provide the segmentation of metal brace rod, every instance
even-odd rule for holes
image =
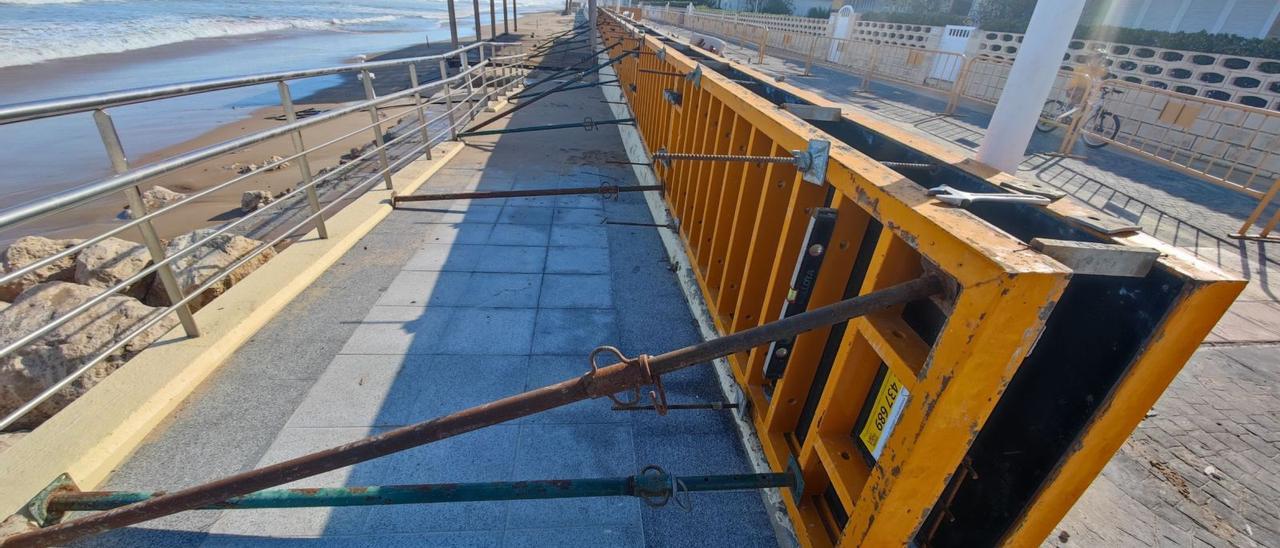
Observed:
[[[890,161],[879,161],[883,165],[895,169],[921,169],[930,170],[938,168],[937,164],[927,163],[903,162]]]
[[[580,68],[598,55],[607,51],[618,44],[616,43],[611,46],[609,46],[595,52],[591,55],[565,69],[560,70],[536,82],[529,84],[524,87],[524,92],[546,83],[557,79]],[[586,71],[591,71],[593,68],[587,68]],[[599,67],[594,70],[599,70],[604,67]]]
[[[472,127],[470,131],[476,131],[493,123],[552,94],[578,82],[584,79],[588,76],[619,62],[628,55],[630,55],[625,53],[614,57],[603,63],[598,64],[557,86],[553,88],[494,115],[494,116]]]
[[[687,74],[675,72],[668,71],[664,71],[649,69],[638,69],[637,68],[638,72],[666,76],[682,77],[683,78],[688,76]]]
[[[600,120],[593,120],[589,118],[580,123],[553,124],[515,128],[508,128],[492,130],[460,132],[457,137],[465,137],[491,135],[519,133],[575,128],[583,128],[587,131],[593,131],[598,125],[623,125],[635,123],[635,118]]]
[[[599,82],[574,85],[558,90],[557,92],[567,91],[571,90],[582,89],[619,83],[615,78],[614,80],[608,80]],[[530,95],[523,91],[511,96],[510,99],[521,99]]]
[[[304,488],[265,490],[198,508],[204,510],[369,506],[386,505],[627,496],[643,498],[656,504],[677,495],[676,490],[693,492],[726,491],[778,488],[795,489],[801,482],[797,469],[779,473],[676,476],[655,465],[648,465],[637,475],[618,477],[561,479],[507,482],[489,482],[340,487],[336,488]],[[35,499],[29,509],[41,526],[55,525],[67,512],[108,510],[156,498],[164,492],[128,491],[76,491],[66,474],[59,477],[63,484],[46,496]]]
[[[393,196],[392,200],[393,206],[406,202],[441,201],[459,199],[484,199],[518,197],[531,197],[597,194],[608,197],[623,192],[635,192],[660,191],[663,187],[659,185],[642,185],[626,186],[602,185],[598,187],[583,187],[552,189],[538,189],[503,191],[469,192],[416,195]]]
[[[661,375],[702,364],[778,340],[944,292],[944,283],[939,277],[929,275],[779,320],[659,355],[625,359],[601,368],[593,362],[587,374],[440,417],[406,426],[296,458],[161,495],[140,502],[82,517],[35,531],[26,532],[0,539],[0,545],[6,548],[66,544],[76,539],[209,505],[431,443],[504,422],[592,398],[607,397],[657,382]]]

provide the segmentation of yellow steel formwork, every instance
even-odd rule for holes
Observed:
[[[1073,282],[1070,268],[1032,249],[1018,229],[1003,230],[967,210],[941,205],[918,184],[705,65],[693,79],[680,76],[700,68],[696,53],[680,44],[641,33],[630,20],[607,12],[598,21],[606,44],[625,38],[609,55],[635,51],[615,68],[647,151],[785,156],[816,138],[832,142],[825,182],[820,185],[805,182],[793,164],[698,161],[653,164],[716,329],[725,334],[777,319],[795,294],[793,282],[815,212],[834,211],[833,234],[811,288],[810,309],[910,279],[926,271],[944,274],[952,283],[950,294],[802,335],[792,343],[782,376],[766,378],[769,347],[731,357],[730,363],[771,466],[779,471],[796,458],[806,479],[803,498],[786,502],[800,540],[809,546],[929,544],[951,499],[988,483],[961,481],[991,460],[979,435],[999,438],[1016,427],[1017,408],[997,414],[996,427],[986,428],[994,409],[1018,398],[1001,398],[1025,361],[1034,370],[1021,376],[1019,398],[1033,396],[1047,382],[1036,373],[1059,371],[1051,346],[1028,359],[1047,327],[1060,345],[1086,334],[1069,321],[1080,305],[1073,304],[1053,323],[1054,309],[1071,282],[1078,302],[1132,288],[1088,279]],[[1064,454],[1014,519],[983,525],[987,535],[1015,545],[1038,544],[1115,451],[1243,286],[1142,234],[1106,238],[1091,235],[1113,243],[1159,249],[1166,253],[1157,266],[1160,278],[1143,287],[1161,294],[1154,327],[1124,341],[1135,353],[1084,388],[1106,391],[1104,404],[1081,412],[1080,443]],[[885,137],[996,184],[1002,176],[949,150],[889,127],[876,127],[877,139]],[[1077,233],[1052,224],[1089,213],[1065,199],[1028,216],[1035,230]],[[816,105],[831,104],[736,65],[732,70],[789,97]],[[960,538],[944,526],[941,538]],[[1106,355],[1091,360],[1109,366]]]

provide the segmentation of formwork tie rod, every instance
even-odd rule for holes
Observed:
[[[0,547],[19,547],[64,544],[83,537],[198,508],[417,447],[551,409],[594,398],[609,397],[655,383],[660,376],[810,331],[943,293],[945,284],[938,276],[928,275],[859,296],[656,356],[643,355],[601,367],[592,362],[587,374],[419,423],[412,424],[321,451],[169,493],[41,529],[0,539]]]
[[[802,172],[804,181],[820,185],[824,183],[829,155],[830,144],[827,140],[809,140],[807,150],[793,150],[791,156],[763,156],[687,153],[673,153],[661,148],[651,156],[653,161],[662,163],[664,167],[671,168],[671,161],[716,161],[758,163],[787,164],[794,165],[798,171]]]
[[[676,72],[655,70],[651,69],[638,69],[639,72],[643,73],[659,75],[666,76],[683,77],[688,77],[688,74]]]
[[[611,197],[623,192],[635,192],[660,191],[664,188],[660,185],[633,185],[629,186],[607,185],[602,185],[598,187],[581,187],[554,189],[538,189],[503,191],[468,192],[414,195],[393,196],[392,200],[393,206],[406,202],[439,201],[461,199],[482,199],[520,197],[531,197],[598,194],[607,197]]]
[[[937,168],[937,165],[930,163],[903,162],[891,161],[880,161],[881,164],[894,169],[916,169],[931,170]]]
[[[568,73],[578,70],[589,61],[598,55],[607,51],[618,43],[618,42],[593,53],[582,60],[577,62],[566,68],[553,73],[536,82],[529,84],[524,87],[524,92],[551,81],[555,80]],[[587,68],[583,70],[583,77],[592,72],[603,69],[603,65],[598,67]]]
[[[648,465],[637,475],[618,477],[540,480],[532,481],[359,486],[330,488],[303,488],[264,490],[201,507],[201,510],[236,510],[282,508],[337,507],[574,498],[629,496],[641,498],[652,506],[662,506],[680,492],[704,492],[783,488],[794,489],[801,484],[798,467],[779,473],[678,476],[669,473],[659,466]],[[77,491],[64,474],[58,489],[34,501],[33,513],[42,526],[54,525],[68,512],[109,510],[159,497],[165,492],[121,491]]]
[[[594,131],[599,125],[623,125],[635,123],[635,118],[596,120],[587,117],[583,122],[545,125],[477,131],[460,132],[458,138],[477,136],[522,133],[561,129],[582,128],[586,131]]]

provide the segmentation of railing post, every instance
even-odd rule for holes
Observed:
[[[459,54],[460,60],[460,73],[465,73],[470,69],[469,56],[469,52],[465,51]],[[472,75],[468,75],[465,79],[467,85],[468,91],[474,91],[473,80]]]
[[[820,36],[815,35],[811,36],[810,43],[806,57],[805,66],[803,76],[812,76],[811,69],[813,61],[813,56]]]
[[[315,225],[320,239],[328,239],[328,233],[321,210],[317,189],[313,183],[313,176],[308,160],[301,129],[291,132],[291,138],[296,152],[300,154],[296,159],[310,210],[315,216]],[[294,124],[297,120],[295,108],[291,98],[291,94],[287,83],[283,80],[278,82],[278,89],[287,124]]]
[[[385,142],[378,107],[371,102],[377,98],[373,85],[373,74],[366,69],[361,69],[360,77],[363,82],[366,98],[370,103],[369,110],[375,142],[383,172],[382,176],[387,190],[393,190],[392,175],[389,168],[390,164],[385,146]]]
[[[446,105],[450,139],[456,141],[458,138],[452,99],[452,86],[446,82],[443,89]],[[445,59],[439,60],[439,67],[442,81],[447,78],[447,64]]]
[[[970,58],[965,57],[959,73],[954,84],[954,88],[944,114],[949,116],[954,114],[963,93],[964,86],[967,85],[968,78],[973,64],[977,61],[978,57]]]
[[[859,91],[868,91],[872,76],[875,72],[878,64],[880,49],[878,44],[871,44],[871,52],[868,67],[862,81]]]
[[[112,165],[113,172],[119,174],[128,171],[128,162],[112,118],[104,111],[98,108],[93,115],[98,131]],[[166,259],[165,249],[150,220],[143,220],[138,226],[153,263],[157,264]],[[184,292],[177,280],[171,264],[165,264],[155,271],[171,303],[180,303],[185,297]],[[133,218],[140,218],[149,213],[138,186],[134,185],[124,190]],[[176,307],[176,312],[187,336],[194,338],[201,335],[188,303]]]
[[[411,87],[415,89],[413,94],[415,106],[417,113],[420,127],[420,131],[424,145],[424,154],[426,159],[432,159],[431,143],[429,129],[427,126],[428,119],[425,112],[420,91],[416,89],[420,85],[415,63],[410,63],[408,67],[410,82]]]

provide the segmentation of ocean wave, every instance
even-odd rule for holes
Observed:
[[[7,53],[0,58],[0,67],[31,64],[58,59],[89,55],[120,52],[166,45],[200,39],[225,37],[291,30],[322,30],[357,25],[390,22],[403,17],[398,15],[374,15],[376,16],[325,19],[283,18],[191,17],[163,16],[134,21],[112,23],[90,27],[69,23],[54,23],[34,24],[0,36],[0,50]],[[419,18],[432,18],[422,14]]]
[[[34,5],[57,4],[65,4],[80,3],[85,0],[0,0],[0,5],[12,4],[13,5]]]

